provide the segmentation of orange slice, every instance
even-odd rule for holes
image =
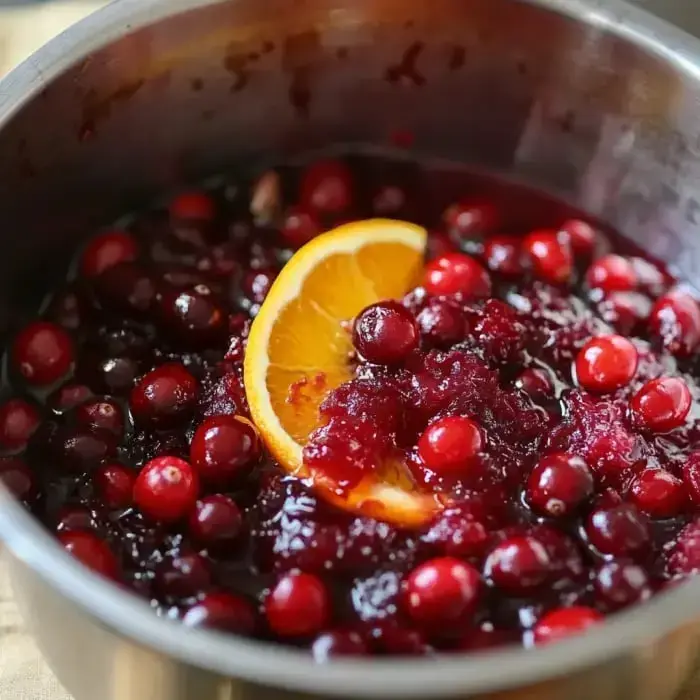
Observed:
[[[378,219],[346,224],[318,237],[299,250],[286,265],[274,283],[252,326],[247,343],[244,371],[245,385],[252,417],[269,449],[286,471],[311,482],[321,496],[341,508],[404,526],[417,526],[428,520],[442,507],[437,496],[417,490],[404,464],[381,464],[349,491],[341,491],[331,478],[303,463],[303,449],[312,431],[322,423],[319,406],[328,393],[353,376],[351,363],[352,341],[348,323],[365,307],[382,299],[399,298],[420,281],[427,238],[427,231],[415,225],[398,221]]]

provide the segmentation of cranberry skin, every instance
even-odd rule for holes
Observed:
[[[575,606],[573,607],[556,609],[548,613],[538,621],[534,629],[534,642],[538,645],[549,644],[583,632],[603,620],[603,616],[594,609],[583,606]]]
[[[543,369],[537,368],[528,368],[522,372],[515,382],[515,387],[524,392],[534,401],[540,401],[554,397],[554,386],[549,372]]]
[[[155,573],[155,585],[159,594],[171,599],[189,599],[207,591],[211,585],[211,574],[209,564],[203,556],[190,552],[184,552],[167,559],[158,566]]]
[[[185,626],[215,629],[238,635],[249,636],[254,633],[256,625],[256,616],[255,611],[251,603],[242,597],[225,593],[209,593],[201,600],[187,610],[182,621]]]
[[[428,426],[418,441],[418,453],[427,468],[439,474],[458,473],[466,468],[482,450],[484,444],[484,440],[480,427],[471,419],[461,416],[448,416],[435,421]]]
[[[158,321],[163,330],[177,343],[187,348],[204,348],[213,346],[224,342],[227,334],[228,317],[207,287],[201,285],[192,290],[166,290],[162,295],[158,305]]]
[[[350,170],[342,162],[335,160],[323,160],[314,163],[307,167],[303,174],[300,189],[300,203],[305,209],[324,215],[336,215],[344,212],[352,205],[353,191],[352,176]]]
[[[189,514],[196,504],[199,487],[197,475],[188,462],[173,456],[161,456],[152,460],[145,465],[139,474],[134,485],[133,500],[142,513],[153,520],[169,523],[177,521]]]
[[[80,264],[81,273],[86,277],[96,277],[109,268],[119,263],[135,260],[138,254],[138,244],[132,235],[124,231],[108,231],[95,236],[89,241],[82,254]]]
[[[71,531],[58,533],[58,539],[66,551],[91,570],[109,579],[116,580],[119,576],[119,567],[116,557],[106,542],[90,532],[80,531]]]
[[[40,387],[52,385],[67,375],[72,367],[74,359],[74,351],[72,339],[62,327],[52,323],[43,321],[37,321],[25,327],[15,339],[12,351],[12,361],[19,374],[28,384]]]
[[[484,258],[488,267],[491,271],[506,277],[516,277],[522,273],[523,269],[521,258],[521,242],[517,237],[511,236],[500,236],[490,239],[485,243]]]
[[[523,242],[523,249],[529,260],[534,273],[536,277],[552,284],[564,284],[570,280],[573,270],[573,256],[568,242],[558,235],[556,231],[536,231],[528,235]]]
[[[689,498],[696,507],[700,505],[700,451],[695,451],[688,456],[685,462],[682,466],[682,478]]]
[[[616,254],[609,254],[593,262],[586,272],[586,283],[590,289],[599,289],[605,294],[617,291],[631,291],[636,289],[638,282],[634,267],[629,259]]]
[[[419,344],[419,331],[417,323],[410,311],[397,302],[386,301],[366,307],[355,320],[353,331],[353,342],[359,353],[369,362],[380,364],[396,364],[402,362]]]
[[[314,641],[311,648],[311,652],[314,659],[317,663],[323,663],[338,657],[355,656],[363,656],[369,654],[369,649],[360,635],[356,632],[349,630],[333,630],[325,633],[317,637]]]
[[[589,516],[586,523],[586,532],[589,542],[600,552],[605,555],[610,555],[616,558],[634,558],[646,553],[650,544],[650,533],[648,524],[646,519],[633,504],[622,504],[617,506],[595,510]]]
[[[130,394],[130,407],[135,423],[162,428],[177,426],[190,415],[195,406],[199,388],[197,380],[181,363],[166,363],[148,373],[139,381]]]
[[[443,215],[443,222],[452,236],[458,239],[467,239],[483,235],[494,231],[498,224],[498,213],[495,207],[489,204],[471,201],[460,201],[447,208]]]
[[[594,494],[594,478],[587,464],[581,457],[563,453],[558,453],[541,458],[531,473],[527,485],[526,499],[529,505],[539,514],[552,517],[564,517],[571,514]]]
[[[647,573],[643,568],[633,563],[621,562],[609,562],[602,565],[596,572],[593,582],[596,597],[609,611],[615,611],[646,600],[652,596],[652,590]]]
[[[206,193],[198,191],[189,191],[177,195],[171,202],[169,206],[169,212],[172,219],[178,221],[197,221],[208,222],[214,219],[215,215],[215,207],[213,199]]]
[[[654,518],[669,518],[677,516],[686,508],[688,501],[683,482],[665,469],[646,469],[635,478],[630,487],[630,499],[641,511]]]
[[[315,216],[310,212],[298,207],[291,209],[287,214],[281,229],[281,234],[284,241],[292,248],[297,248],[307,243],[318,235],[321,231],[321,227]]]
[[[133,497],[133,491],[137,475],[133,469],[117,463],[109,463],[100,466],[93,474],[93,484],[103,504],[109,508],[115,510],[128,508],[132,505]]]
[[[18,457],[7,457],[5,458],[0,458],[0,480],[15,498],[26,503],[32,500],[36,494],[36,481],[34,475],[25,461]]]
[[[476,611],[481,595],[481,579],[478,571],[470,565],[458,559],[450,557],[443,557],[430,560],[422,564],[412,571],[406,581],[403,604],[406,613],[412,621],[420,626],[434,628],[462,623],[471,618]]]
[[[559,228],[559,237],[567,241],[574,253],[578,255],[590,255],[593,251],[596,241],[596,230],[588,223],[579,219],[571,219],[564,222]]]
[[[443,348],[448,348],[464,339],[466,331],[465,315],[459,307],[444,300],[431,300],[428,305],[421,310],[417,317],[418,324],[422,338],[432,346]]]
[[[685,381],[678,377],[662,377],[646,382],[632,398],[630,402],[630,408],[633,421],[637,427],[657,433],[665,433],[683,425],[690,410],[692,402],[692,398],[688,387]]]
[[[428,294],[435,296],[443,296],[460,294],[467,298],[481,299],[491,296],[491,280],[488,273],[473,257],[460,253],[451,253],[437,258],[430,262],[426,267],[423,285]]]
[[[658,299],[652,309],[649,319],[650,333],[661,341],[663,347],[676,356],[683,357],[690,355],[695,351],[700,343],[700,307],[697,301],[688,294],[680,291],[672,291]]]
[[[215,415],[203,421],[197,429],[191,442],[190,453],[191,462],[202,480],[210,484],[223,486],[229,484],[241,475],[245,475],[251,467],[257,463],[261,454],[261,442],[257,431],[251,422],[242,416],[232,415]]]
[[[125,422],[123,410],[117,402],[109,399],[102,400],[97,400],[89,401],[79,406],[75,410],[75,419],[78,424],[85,427],[103,429],[110,432],[120,438],[124,432]]]
[[[15,452],[25,448],[31,436],[39,425],[40,419],[40,414],[37,408],[26,400],[16,398],[8,400],[0,406],[0,449],[10,452]]]
[[[269,627],[280,637],[307,637],[316,634],[328,624],[331,614],[331,605],[329,595],[325,585],[319,578],[311,574],[301,573],[290,573],[284,577],[274,586],[265,599],[264,608]]]
[[[627,385],[634,378],[638,364],[638,353],[636,347],[627,339],[618,335],[609,335],[593,338],[588,341],[578,353],[575,362],[576,379],[581,386],[589,391],[597,393],[608,393]]]
[[[216,494],[203,498],[197,502],[189,520],[189,530],[193,538],[199,543],[208,547],[213,547],[232,544],[240,535],[243,527],[243,519],[241,511],[234,501],[225,495]]]
[[[541,586],[548,580],[553,571],[553,567],[548,551],[536,537],[516,535],[505,540],[496,546],[487,557],[484,567],[484,576],[491,580],[496,587],[507,593],[517,595],[524,595]]]

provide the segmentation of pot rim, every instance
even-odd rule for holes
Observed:
[[[514,647],[438,659],[343,659],[327,665],[315,664],[308,653],[277,645],[204,630],[184,628],[181,624],[157,617],[145,602],[92,573],[63,551],[54,538],[0,485],[0,537],[12,555],[73,604],[112,631],[190,665],[256,683],[329,696],[354,696],[422,698],[494,691],[540,682],[611,660],[623,652],[637,651],[684,625],[694,616],[700,616],[700,580],[679,586],[634,609],[614,616],[584,635],[542,649],[526,650]],[[79,60],[128,33],[188,10],[219,4],[225,0],[119,0],[94,13],[45,45],[0,81],[0,129],[40,91]],[[693,80],[700,81],[700,41],[637,8],[616,0],[521,0],[602,28],[666,60]]]

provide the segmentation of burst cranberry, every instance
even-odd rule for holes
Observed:
[[[636,374],[638,363],[638,353],[636,347],[627,339],[618,335],[610,335],[593,338],[587,342],[579,352],[575,361],[576,379],[583,388],[596,393],[606,393],[611,392],[628,384]]]
[[[103,429],[108,431],[119,437],[123,434],[125,425],[124,413],[121,407],[116,401],[108,399],[98,400],[89,401],[77,407],[75,411],[75,418],[77,423],[86,427]]]
[[[235,541],[241,533],[243,522],[241,511],[234,501],[225,495],[216,494],[203,498],[197,502],[189,520],[189,531],[195,540],[205,546],[212,547],[229,545]]]
[[[633,291],[637,286],[637,277],[633,266],[629,259],[616,254],[609,254],[593,262],[586,273],[586,281],[589,289],[599,289],[605,294],[617,291]]]
[[[688,294],[681,291],[672,291],[658,299],[651,312],[649,319],[649,327],[652,334],[662,343],[663,347],[673,354],[679,356],[687,356],[692,354],[697,348],[700,343],[700,307],[695,299]]]
[[[155,585],[160,595],[173,599],[188,599],[199,595],[209,589],[211,585],[211,574],[209,564],[203,556],[190,552],[182,552],[166,559],[158,566],[155,572]]]
[[[676,516],[687,506],[687,497],[683,482],[665,469],[646,469],[635,478],[630,488],[630,496],[633,503],[643,512],[655,518],[667,518]]]
[[[325,585],[317,576],[304,573],[291,573],[279,580],[266,597],[264,607],[268,623],[273,632],[282,637],[306,637],[316,634],[326,626],[331,617],[331,605],[329,595]]]
[[[93,481],[96,490],[105,506],[111,509],[121,509],[129,507],[132,503],[134,486],[136,479],[136,473],[130,468],[118,463],[108,463],[99,467],[93,474]]]
[[[172,200],[169,207],[170,216],[177,221],[198,221],[209,222],[215,217],[215,207],[214,202],[208,194],[198,191],[182,192]]]
[[[0,480],[9,491],[20,501],[28,502],[32,500],[36,493],[36,482],[33,474],[26,462],[22,459],[18,457],[7,457],[5,458],[0,458]]]
[[[12,351],[12,359],[14,367],[26,382],[34,386],[47,386],[55,383],[64,377],[71,369],[74,359],[73,343],[69,335],[62,327],[49,322],[37,321],[25,327],[15,339]]]
[[[692,401],[691,394],[685,381],[678,377],[664,377],[647,381],[629,402],[633,420],[638,427],[657,433],[665,433],[683,425],[690,410]]]
[[[242,597],[225,593],[210,593],[188,609],[183,618],[183,624],[189,627],[202,627],[224,631],[234,634],[243,635],[253,635],[256,625],[256,614],[252,604]]]
[[[261,443],[257,431],[250,421],[240,416],[232,415],[218,415],[206,419],[197,429],[191,442],[190,455],[192,463],[201,478],[208,483],[222,486],[228,484],[237,477],[245,474],[259,459],[261,452]]]
[[[305,208],[323,215],[333,215],[342,214],[351,206],[353,194],[352,176],[347,166],[337,160],[325,160],[314,163],[306,168],[302,178],[300,190],[300,202]]]
[[[452,205],[446,209],[443,215],[443,221],[447,229],[455,238],[463,240],[494,232],[498,224],[498,213],[495,207],[489,204],[465,200]]]
[[[227,333],[227,315],[217,302],[209,288],[203,285],[199,285],[191,290],[169,290],[163,293],[158,306],[158,317],[160,326],[176,342],[188,348],[202,348],[216,345],[224,341]]]
[[[693,451],[687,458],[682,467],[682,478],[689,498],[695,506],[700,506],[700,451]]]
[[[321,227],[313,214],[303,209],[297,207],[290,210],[287,214],[281,229],[281,234],[285,242],[290,246],[294,248],[300,247],[314,238],[321,232]]]
[[[603,616],[594,609],[582,606],[574,606],[567,608],[562,608],[551,611],[539,620],[534,629],[534,642],[539,645],[552,643],[583,632],[603,620]]]
[[[396,364],[404,360],[418,345],[419,331],[416,321],[410,312],[398,302],[386,301],[368,307],[359,314],[355,321],[353,331],[353,341],[356,348],[367,361],[379,364]]]
[[[116,558],[107,543],[91,533],[80,531],[63,532],[58,535],[59,541],[68,553],[93,571],[107,578],[114,580],[118,579],[119,566]]]
[[[82,274],[86,277],[94,277],[99,275],[107,269],[119,263],[134,260],[138,254],[138,246],[133,236],[125,231],[110,231],[98,235],[90,240],[82,253],[80,265]]]
[[[484,440],[480,427],[471,419],[461,416],[449,416],[440,419],[429,425],[418,441],[418,452],[423,462],[427,468],[439,474],[454,473],[464,471],[481,451],[484,445]]]
[[[527,394],[533,401],[539,401],[554,397],[554,386],[549,372],[543,369],[537,368],[528,368],[521,373],[515,382],[515,386]]]
[[[648,524],[645,518],[634,505],[626,504],[595,510],[589,516],[586,523],[586,531],[589,541],[599,552],[619,558],[626,557],[634,558],[646,552],[650,543],[650,533]]]
[[[133,389],[130,396],[130,407],[136,423],[158,427],[169,427],[177,425],[189,416],[196,404],[198,392],[198,382],[181,363],[167,363],[153,370],[144,376]]]
[[[513,236],[501,236],[492,238],[485,243],[484,258],[489,269],[494,272],[509,277],[516,277],[522,273],[521,250],[521,241],[517,238]]]
[[[435,259],[426,266],[423,286],[430,295],[438,296],[460,294],[468,298],[485,298],[491,295],[491,280],[486,270],[473,258],[467,255],[459,253],[451,253]]]
[[[162,456],[152,460],[145,465],[139,474],[134,485],[133,498],[136,505],[145,515],[156,521],[173,522],[182,518],[194,508],[198,494],[198,478],[191,466],[184,460],[169,456]]]
[[[21,450],[25,447],[29,439],[36,429],[40,420],[40,415],[38,409],[30,403],[22,399],[11,399],[0,405],[0,449],[13,452]]]
[[[466,327],[464,314],[459,307],[445,300],[433,300],[423,308],[417,316],[417,320],[423,339],[433,346],[438,347],[449,347],[464,339]]]
[[[594,489],[594,481],[593,476],[585,461],[580,457],[574,455],[559,453],[542,458],[531,472],[527,486],[527,501],[538,514],[556,517],[568,516],[579,506],[592,496]]]
[[[590,224],[580,219],[571,219],[564,222],[559,228],[559,236],[568,242],[575,255],[590,255],[593,251],[596,241],[596,231]]]
[[[517,535],[504,540],[493,549],[487,558],[484,567],[485,576],[492,581],[495,586],[507,593],[518,595],[525,594],[543,585],[549,578],[553,570],[552,563],[548,551],[538,539],[532,536],[521,536]]]
[[[644,601],[651,597],[652,590],[646,570],[636,564],[624,562],[609,562],[602,565],[597,571],[593,583],[596,597],[609,611],[615,611],[636,603]]]
[[[313,643],[311,648],[311,652],[315,661],[321,663],[331,660],[338,657],[355,656],[363,656],[368,654],[369,650],[362,638],[357,632],[350,630],[333,630],[325,633],[316,638]]]
[[[556,231],[543,230],[545,231],[536,231],[528,235],[523,242],[523,249],[529,260],[535,276],[540,279],[553,284],[564,284],[570,280],[573,270],[573,256],[568,242],[558,235]]]

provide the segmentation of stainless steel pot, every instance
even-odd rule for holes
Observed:
[[[382,145],[398,130],[412,131],[418,151],[463,162],[541,186],[614,224],[693,279],[700,279],[700,193],[698,189],[700,58],[698,42],[630,6],[608,0],[412,0],[121,0],[58,37],[0,83],[0,209],[3,229],[0,262],[0,326],[8,332],[50,282],[51,270],[80,232],[121,212],[125,203],[237,163],[248,164],[338,142]],[[148,606],[89,574],[60,551],[48,534],[0,489],[0,535],[6,546],[18,602],[49,663],[76,700],[221,700],[295,697],[402,698],[465,697],[552,700],[666,700],[690,673],[700,642],[700,583],[686,585],[613,620],[582,638],[533,652],[509,649],[467,657],[424,660],[345,661],[318,668],[301,652],[184,628],[154,616]]]

